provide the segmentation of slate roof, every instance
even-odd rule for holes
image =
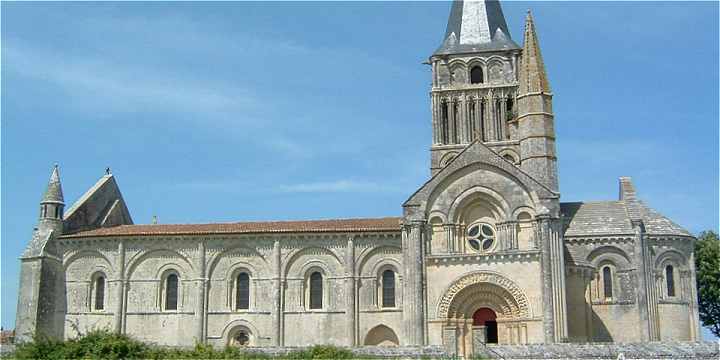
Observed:
[[[312,233],[335,232],[400,232],[400,217],[387,217],[385,218],[341,219],[298,221],[239,222],[233,223],[186,224],[123,225],[80,232],[62,236],[63,238],[122,236],[181,235],[238,234],[281,233]]]
[[[455,0],[452,5],[442,45],[433,54],[439,55],[515,49],[521,49],[511,38],[499,1],[495,0],[469,1]]]
[[[561,203],[561,212],[565,218],[566,229],[565,236],[621,235],[628,234],[634,234],[628,209],[628,204],[624,201],[599,201],[597,202],[579,202]],[[645,225],[646,233],[653,235],[663,235],[692,236],[688,231],[640,201],[633,201]]]

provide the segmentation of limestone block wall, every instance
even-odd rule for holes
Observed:
[[[144,341],[170,346],[188,346],[204,340],[213,345],[225,346],[239,329],[246,332],[251,346],[305,346],[309,344],[359,345],[370,335],[371,340],[399,344],[402,338],[402,261],[399,232],[374,234],[294,234],[234,236],[115,237],[84,239],[63,239],[59,241],[64,260],[61,268],[51,272],[58,275],[65,297],[57,303],[63,305],[59,318],[67,338],[95,329],[118,330]],[[322,272],[322,308],[310,310],[308,276],[313,272]],[[395,305],[382,307],[382,271],[394,272]],[[249,275],[249,306],[241,309],[236,302],[236,279],[241,272]],[[166,308],[166,282],[170,274],[178,277],[177,308]],[[98,307],[97,277],[104,278],[102,306]]]
[[[585,238],[575,237],[567,238],[565,244],[569,260],[566,267],[569,322],[569,340],[575,342],[638,342],[647,340],[651,322],[655,322],[659,331],[659,341],[685,341],[699,339],[696,310],[697,299],[694,287],[694,271],[692,265],[692,247],[687,240],[656,237],[649,237],[650,256],[642,261],[652,264],[654,278],[652,288],[656,295],[649,300],[637,294],[639,272],[645,264],[639,263],[635,248],[636,237],[629,235],[604,236],[600,235]],[[652,311],[646,319],[642,317],[641,307],[657,307],[657,318],[653,318]],[[668,285],[668,276],[672,284]],[[672,291],[667,288],[673,286]]]

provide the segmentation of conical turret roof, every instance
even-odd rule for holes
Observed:
[[[521,60],[519,76],[519,94],[538,93],[551,93],[551,90],[540,49],[533,18],[529,10],[526,19],[523,49]]]
[[[511,38],[499,1],[495,0],[487,0],[471,1],[455,0],[452,5],[443,44],[435,51],[434,55],[465,53],[484,51],[507,50],[520,48]]]
[[[57,164],[56,164],[53,169],[47,188],[43,196],[41,203],[45,203],[49,202],[54,203],[64,203],[62,188],[60,180],[59,172],[59,168]]]

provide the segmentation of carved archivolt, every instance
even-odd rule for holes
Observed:
[[[530,317],[529,301],[523,291],[511,280],[497,273],[486,271],[481,271],[465,275],[450,285],[439,303],[438,312],[438,318],[448,318],[461,312],[465,312],[468,302],[474,299],[487,301],[483,305],[496,308],[501,312],[503,317]]]

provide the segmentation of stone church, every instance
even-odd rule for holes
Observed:
[[[629,177],[620,177],[618,199],[598,202],[560,203],[552,92],[532,15],[527,14],[522,47],[512,39],[498,1],[453,1],[443,42],[429,58],[432,81],[430,92],[432,131],[430,178],[403,203],[401,217],[385,218],[194,224],[134,224],[114,176],[108,173],[66,210],[57,166],[40,203],[38,224],[22,257],[16,327],[21,340],[36,332],[67,339],[93,328],[105,328],[156,344],[185,345],[203,342],[219,346],[277,347],[328,344],[344,346],[407,346],[440,345],[450,354],[470,355],[483,343],[520,344],[567,342],[632,342],[700,340],[693,248],[694,236],[641,201]]]

